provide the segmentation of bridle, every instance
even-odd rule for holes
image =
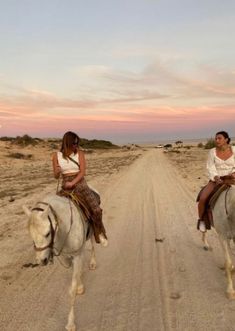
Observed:
[[[229,186],[226,191],[225,194],[225,208],[226,214],[228,217],[228,213],[227,200],[227,195],[229,191],[231,188],[231,186]]]
[[[73,223],[73,216],[71,202],[69,199],[70,209],[71,215],[70,226],[69,230],[66,235],[63,243],[60,249],[56,252],[55,253],[56,248],[54,246],[56,233],[59,226],[58,217],[55,211],[52,206],[48,203],[44,202],[38,202],[38,204],[42,204],[48,206],[49,206],[51,212],[54,217],[55,223],[55,227],[53,227],[53,224],[49,214],[48,219],[50,223],[50,229],[51,239],[49,244],[43,247],[37,247],[34,242],[34,250],[40,252],[49,248],[50,248],[50,259],[52,263],[53,261],[53,257],[55,256],[59,257],[64,247],[64,245],[70,233]],[[31,210],[44,211],[45,211],[43,208],[39,207],[35,207]]]
[[[43,247],[37,247],[34,242],[34,247],[35,251],[42,251],[48,248],[51,248],[49,249],[53,250],[54,246],[55,235],[58,227],[58,218],[54,210],[51,205],[45,202],[39,202],[37,203],[43,204],[49,206],[50,209],[54,217],[56,224],[54,229],[50,215],[48,215],[48,219],[50,223],[50,229],[51,239],[49,244]],[[33,211],[34,210],[40,211],[44,211],[44,209],[40,207],[35,207],[31,210]]]

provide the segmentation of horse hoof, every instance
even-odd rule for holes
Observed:
[[[230,300],[235,300],[235,292],[227,292],[227,298]]]
[[[90,263],[89,266],[90,271],[91,270],[95,270],[97,266],[96,263],[92,262],[94,263]]]
[[[203,246],[203,249],[206,251],[212,251],[212,247],[208,246]]]
[[[85,289],[84,285],[81,285],[77,287],[77,294],[80,295],[84,294],[85,290]]]

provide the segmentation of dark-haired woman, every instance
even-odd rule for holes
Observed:
[[[218,131],[215,136],[215,143],[216,147],[210,149],[207,162],[207,169],[209,177],[209,182],[204,188],[200,195],[198,206],[198,215],[199,213],[198,227],[201,232],[205,232],[206,228],[205,224],[202,220],[205,209],[206,202],[209,196],[217,185],[223,183],[221,177],[229,175],[233,178],[235,178],[235,146],[230,146],[230,138],[227,132],[223,131]]]
[[[98,194],[97,194],[88,186],[84,177],[86,172],[86,166],[84,152],[79,149],[79,137],[74,133],[69,131],[64,134],[60,151],[53,153],[52,159],[53,165],[54,176],[57,180],[62,174],[62,188],[65,190],[71,191],[81,197],[85,202],[87,207],[91,214],[95,239],[97,243],[101,243],[102,246],[107,246],[108,243],[105,229],[102,220],[102,210],[100,207],[100,199]]]

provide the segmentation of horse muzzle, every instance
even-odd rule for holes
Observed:
[[[41,253],[43,252],[38,252],[37,256],[36,257],[37,263],[42,266],[45,266],[49,264],[49,263],[53,263],[53,254],[51,250],[47,253],[45,252]]]
[[[46,266],[48,263],[49,259],[48,258],[44,258],[43,261],[42,259],[40,264],[43,266]]]

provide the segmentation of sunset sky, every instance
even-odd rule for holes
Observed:
[[[86,138],[94,138],[110,140],[114,142],[145,142],[172,139],[211,137],[221,129],[229,132],[231,136],[235,136],[235,45],[234,41],[235,21],[235,0],[71,0],[0,0],[0,29],[1,33],[0,54],[0,136],[14,136],[28,134],[34,137],[61,137],[65,131],[71,130]]]

